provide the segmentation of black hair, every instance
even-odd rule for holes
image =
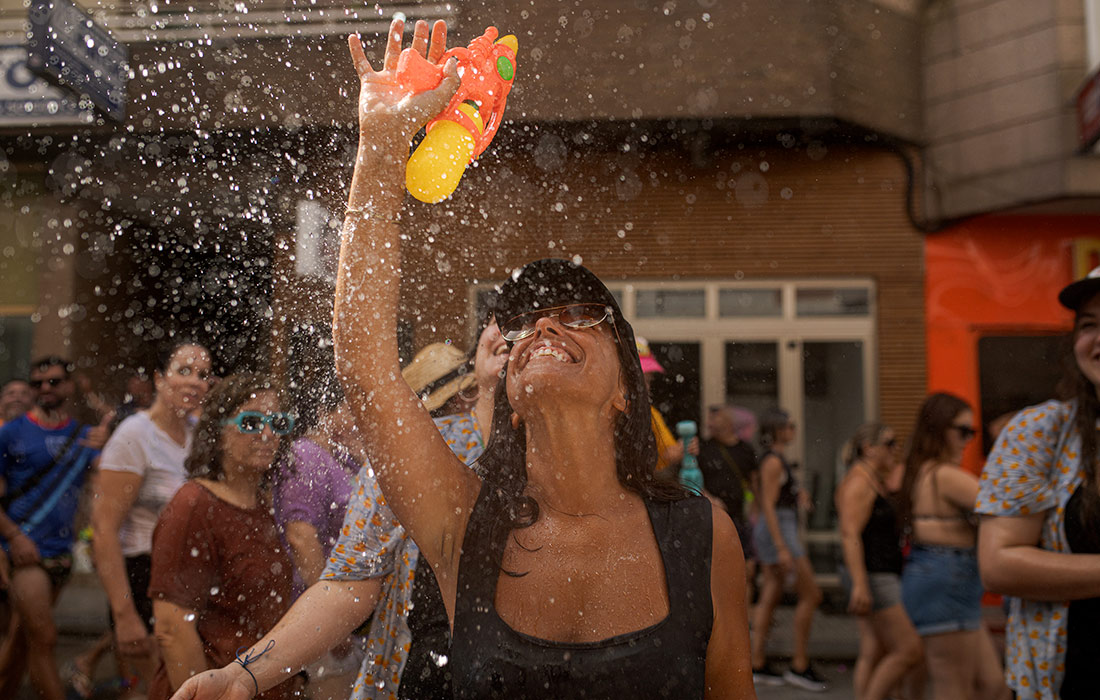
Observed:
[[[789,413],[781,409],[772,407],[766,410],[759,416],[759,439],[762,447],[767,448],[774,444],[779,431],[791,422]]]
[[[166,374],[177,351],[184,347],[194,346],[200,348],[208,354],[211,352],[201,343],[193,339],[187,338],[178,338],[165,343],[158,347],[155,358],[154,371],[162,375]],[[141,375],[135,371],[135,374]]]
[[[626,488],[652,500],[668,502],[686,497],[687,493],[679,484],[656,476],[657,449],[651,426],[652,419],[649,399],[637,354],[633,330],[614,306],[613,322],[620,341],[616,343],[628,408],[618,416],[614,430],[616,471],[619,482]],[[526,436],[523,427],[513,428],[511,417],[513,410],[509,402],[505,375],[496,389],[491,432],[485,451],[475,466],[479,474],[503,504],[506,523],[510,529],[530,526],[539,519],[538,505],[532,497],[524,494],[527,481],[526,460]]]
[[[56,355],[49,355],[40,358],[31,363],[32,372],[36,371],[40,372],[48,369],[52,367],[60,367],[63,371],[66,378],[69,378],[74,368],[70,362]]]

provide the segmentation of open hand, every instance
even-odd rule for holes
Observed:
[[[441,112],[456,92],[460,84],[456,62],[452,57],[443,68],[443,81],[434,89],[411,95],[397,82],[397,66],[401,52],[404,24],[402,19],[394,19],[389,30],[382,69],[375,72],[366,56],[359,35],[349,35],[349,48],[360,82],[358,109],[361,136],[370,135],[373,139],[386,138],[407,149],[408,142],[425,123]],[[416,22],[411,48],[432,63],[437,62],[445,52],[446,24],[440,20],[433,25],[430,38],[427,23],[421,20]]]

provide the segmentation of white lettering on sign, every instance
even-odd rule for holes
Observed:
[[[27,66],[27,50],[22,46],[0,45],[0,126],[33,126],[41,124],[86,124],[94,121],[95,115],[90,103],[85,110],[65,92],[33,74]]]

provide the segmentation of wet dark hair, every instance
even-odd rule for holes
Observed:
[[[585,268],[565,261],[541,260],[527,265],[503,287],[495,311],[498,318],[510,318],[527,303],[538,300],[527,308],[548,308],[563,303],[593,302],[605,304],[612,309],[612,321],[617,338],[616,347],[627,407],[617,418],[614,430],[616,471],[619,482],[626,488],[652,500],[668,502],[686,497],[687,493],[677,482],[657,478],[655,471],[657,456],[656,443],[652,432],[650,403],[638,356],[633,329],[623,316],[613,297],[596,277]],[[475,467],[486,484],[494,490],[493,496],[502,503],[504,523],[511,529],[530,526],[539,519],[538,505],[533,498],[524,494],[527,482],[526,457],[526,435],[523,427],[513,428],[511,420],[513,410],[509,402],[505,375],[495,391],[491,433],[485,450]]]
[[[219,481],[224,473],[222,441],[224,427],[221,422],[236,415],[241,407],[259,393],[274,392],[282,400],[282,388],[263,373],[238,373],[222,379],[207,395],[203,403],[203,410],[196,425],[191,449],[184,465],[190,478],[205,478]],[[282,439],[279,452],[284,452],[287,441]],[[279,463],[282,454],[276,456],[273,464]]]
[[[779,431],[790,423],[790,416],[788,412],[778,408],[771,408],[764,411],[759,417],[759,440],[762,447],[767,448],[774,444]]]
[[[40,358],[31,363],[31,372],[39,372],[47,370],[53,367],[60,367],[63,371],[66,378],[69,378],[74,368],[70,362],[56,355],[48,355]]]
[[[969,404],[960,397],[947,393],[936,393],[927,397],[919,409],[906,458],[903,480],[899,495],[899,518],[906,529],[911,528],[913,497],[913,491],[921,466],[927,462],[942,459],[948,448],[947,433],[957,416],[966,411],[972,410]]]
[[[1063,376],[1058,385],[1058,394],[1062,399],[1077,403],[1074,421],[1075,427],[1081,438],[1080,463],[1084,476],[1080,486],[1081,494],[1082,522],[1091,523],[1100,513],[1100,478],[1096,467],[1098,448],[1096,424],[1100,416],[1100,399],[1097,394],[1097,388],[1082,372],[1077,362],[1073,347],[1078,332],[1076,326],[1067,340],[1063,358]],[[1100,543],[1100,534],[1084,528],[1094,544]]]
[[[153,370],[163,376],[166,374],[176,353],[182,348],[192,346],[200,348],[209,355],[212,353],[201,343],[193,339],[187,338],[180,338],[161,345],[157,350]]]

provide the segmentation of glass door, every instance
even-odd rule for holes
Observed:
[[[801,420],[799,424],[803,468],[801,474],[803,485],[815,498],[815,508],[809,516],[807,524],[810,530],[833,530],[837,523],[833,498],[836,486],[843,475],[841,455],[845,443],[866,417],[864,377],[864,342],[857,340],[838,341],[804,341],[800,342],[801,373]]]

